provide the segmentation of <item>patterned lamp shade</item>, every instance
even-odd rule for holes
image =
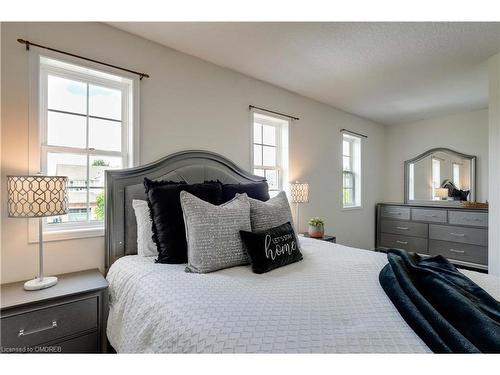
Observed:
[[[308,202],[309,194],[309,184],[307,183],[303,183],[295,182],[290,185],[291,199],[292,203],[306,203]]]
[[[60,176],[50,176],[34,175],[32,176],[7,176],[8,206],[8,216],[13,218],[42,217],[66,214],[68,209],[68,199],[66,189],[68,178]]]

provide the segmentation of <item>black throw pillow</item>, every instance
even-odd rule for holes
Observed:
[[[302,255],[299,249],[298,241],[291,223],[287,223],[265,230],[253,232],[244,231],[240,230],[240,235],[251,262],[253,272],[259,274],[264,273],[283,266],[299,261],[303,259]]]
[[[145,178],[144,183],[151,215],[152,224],[153,240],[156,243],[159,255],[156,262],[161,263],[176,264],[187,263],[187,247],[184,222],[180,198],[180,191],[186,191],[207,202],[217,205],[221,204],[222,200],[222,189],[219,183],[188,184],[184,183],[177,183],[169,181],[155,181]]]
[[[270,198],[268,190],[268,185],[266,181],[260,181],[262,182],[257,182],[238,184],[222,184],[223,202],[227,202],[234,198],[236,194],[241,194],[245,193],[251,198],[263,201],[267,201]]]

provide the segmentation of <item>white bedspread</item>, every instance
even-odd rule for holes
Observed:
[[[232,268],[208,274],[184,273],[185,265],[154,264],[154,259],[128,255],[116,261],[106,276],[110,284],[110,308],[107,333],[111,345],[119,352],[217,353],[222,352],[249,352],[296,353],[300,352],[329,353],[429,352],[428,348],[404,321],[382,289],[378,280],[379,272],[387,262],[385,254],[351,248],[311,239],[301,238],[304,260],[262,275],[253,274],[249,266]],[[496,298],[500,300],[500,280],[488,275],[465,271],[463,272]]]

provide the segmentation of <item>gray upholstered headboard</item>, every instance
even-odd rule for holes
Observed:
[[[184,181],[188,183],[199,183],[210,180],[219,180],[224,183],[240,183],[256,181],[263,181],[262,177],[253,175],[242,169],[226,158],[218,154],[206,151],[182,151],[163,158],[155,162],[146,165],[128,169],[106,171],[106,214],[105,237],[106,257],[105,261],[106,272],[115,260],[125,255],[136,254],[137,234],[135,215],[132,206],[132,199],[146,199],[143,183],[145,177],[155,180],[161,180]]]

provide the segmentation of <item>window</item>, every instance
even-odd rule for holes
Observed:
[[[345,133],[343,133],[342,152],[343,174],[343,188],[342,192],[343,196],[343,208],[361,207],[361,138]]]
[[[440,160],[436,158],[432,158],[432,199],[435,200],[440,200],[440,198],[436,196],[436,189],[440,188],[441,186],[441,179],[440,175],[441,169],[441,162]]]
[[[255,175],[261,176],[266,178],[269,185],[269,192],[271,196],[275,196],[279,191],[283,190],[288,179],[288,129],[289,121],[278,117],[274,117],[260,113],[252,110],[252,131],[253,135],[252,142],[252,168]]]
[[[457,189],[461,189],[460,174],[460,164],[455,162],[452,164],[453,168],[453,183]]]
[[[53,59],[40,56],[38,112],[41,169],[44,174],[68,176],[69,213],[65,215],[48,217],[45,222],[45,231],[104,228],[104,186],[105,170],[124,168],[132,165],[133,80]]]

